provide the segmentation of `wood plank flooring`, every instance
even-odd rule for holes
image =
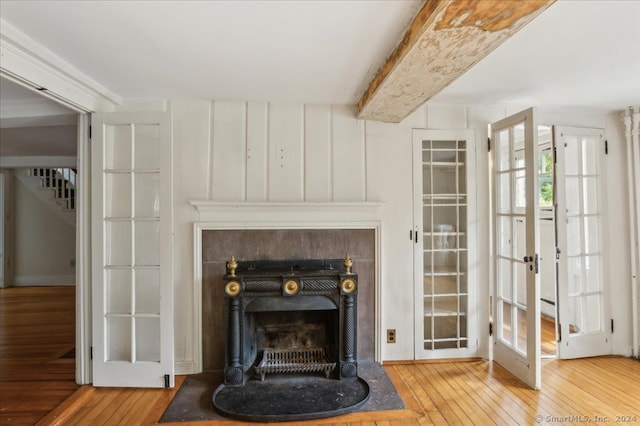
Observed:
[[[541,391],[530,390],[497,364],[480,360],[397,363],[387,363],[384,367],[406,405],[406,409],[380,412],[359,412],[333,418],[294,423],[325,425],[421,425],[425,424],[524,425],[536,424],[540,419],[542,424],[580,424],[589,421],[595,424],[640,424],[640,361],[619,357],[601,357],[566,361],[553,359],[543,360],[543,386]],[[36,302],[19,300],[17,293],[29,298],[30,291],[23,289],[0,290],[1,324],[0,424],[83,425],[155,425],[186,376],[178,376],[175,389],[144,389],[76,387],[73,383],[73,368],[53,354],[61,354],[73,340],[72,333],[62,331],[56,323],[56,315],[73,324],[72,305],[60,304],[49,288],[43,288],[46,295],[39,298],[38,309],[24,319],[13,318],[9,313],[25,307]],[[234,421],[179,423],[174,425],[204,424],[221,425],[242,424]],[[69,341],[64,344],[54,342],[63,336]],[[29,326],[29,322],[44,319],[44,323]],[[41,327],[47,328],[47,332],[34,330]],[[47,344],[49,333],[53,341]],[[19,353],[25,349],[25,359]]]
[[[72,394],[78,387],[75,382],[75,356],[73,352],[75,339],[75,287],[16,287],[0,289],[0,424],[35,424]]]

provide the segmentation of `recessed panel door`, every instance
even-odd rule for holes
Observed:
[[[170,116],[166,113],[103,113],[92,117],[92,217],[93,385],[100,386],[166,387],[174,384],[173,351],[173,311],[171,241],[172,236],[171,128]]]
[[[538,270],[539,264],[539,251],[537,137],[533,108],[522,112],[492,124],[494,199],[494,257],[495,261],[493,295],[494,359],[529,386],[536,389],[540,388],[540,312]]]

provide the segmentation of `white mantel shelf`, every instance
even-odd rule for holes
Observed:
[[[262,223],[275,222],[304,222],[308,223],[313,222],[323,223],[339,221],[343,222],[375,221],[379,220],[379,207],[383,204],[379,202],[240,202],[200,201],[196,200],[189,203],[199,212],[199,222],[218,222],[222,221]]]

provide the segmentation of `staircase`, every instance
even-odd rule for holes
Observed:
[[[21,173],[16,173],[16,176],[42,201],[69,224],[75,227],[76,215],[75,210],[76,176],[76,169],[61,167],[51,168],[40,167],[36,168],[27,168]]]

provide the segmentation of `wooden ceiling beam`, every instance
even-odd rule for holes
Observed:
[[[552,4],[556,0],[426,0],[407,30],[403,38],[373,79],[357,104],[358,118],[388,122],[399,122],[420,105],[442,90]]]

